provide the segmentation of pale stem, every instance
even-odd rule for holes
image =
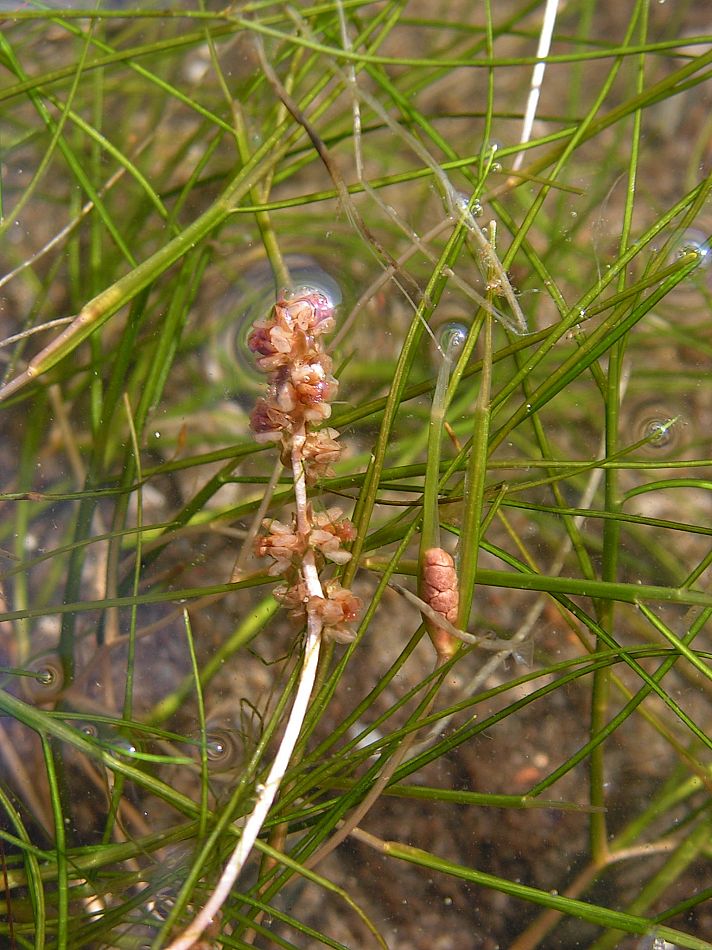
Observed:
[[[322,620],[317,612],[307,611],[307,632],[302,669],[296,694],[282,740],[265,782],[257,787],[257,797],[253,810],[246,820],[241,836],[229,859],[209,900],[185,931],[168,946],[167,950],[188,950],[213,920],[228,897],[245,863],[262,828],[281,785],[302,728],[315,680],[321,644]],[[300,533],[309,534],[310,520],[302,455],[306,432],[303,422],[293,436],[291,454],[297,515],[297,528]],[[324,597],[316,565],[313,549],[309,548],[304,556],[301,571],[309,596]]]
[[[524,116],[520,141],[520,145],[526,144],[530,139],[538,104],[546,66],[544,60],[549,54],[558,8],[558,0],[547,0],[539,40],[537,52],[538,61],[533,68],[529,94]],[[525,152],[521,150],[517,154],[512,165],[512,171],[518,170],[522,164]]]
[[[231,855],[209,900],[185,931],[168,946],[167,950],[189,950],[213,920],[228,897],[247,859],[267,817],[285,774],[304,721],[316,675],[321,641],[321,620],[315,615],[309,614],[304,660],[297,692],[282,740],[265,783],[257,787],[258,796],[255,805],[244,826],[241,837]]]
[[[356,90],[356,72],[354,62],[349,62],[344,69],[352,92],[353,138],[355,163],[358,181],[364,181],[361,145],[361,134],[362,128],[359,102]],[[351,52],[353,48],[350,38],[342,1],[336,0],[337,9],[343,46],[344,50]]]

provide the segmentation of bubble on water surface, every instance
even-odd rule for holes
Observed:
[[[456,322],[450,322],[443,326],[438,335],[438,343],[443,353],[451,359],[455,359],[467,340],[469,329],[466,325]]]
[[[633,413],[630,419],[630,442],[648,441],[637,450],[651,456],[656,455],[670,455],[678,449],[683,439],[683,431],[686,426],[686,421],[677,413],[662,405],[647,403],[638,407]]]
[[[686,308],[680,316],[692,320],[708,311],[707,304],[707,296],[712,290],[712,243],[710,239],[712,228],[712,214],[699,219],[698,226],[689,228],[678,235],[669,250],[667,260],[669,264],[680,263],[682,258],[693,253],[696,257],[696,264],[683,280],[674,287],[661,303]]]
[[[213,306],[217,321],[217,329],[204,356],[204,370],[210,379],[224,384],[227,393],[238,397],[246,391],[248,402],[253,401],[253,395],[265,387],[265,375],[259,371],[247,344],[247,339],[256,320],[268,316],[276,301],[274,276],[269,265],[264,263],[247,270],[232,289]],[[286,259],[291,280],[289,286],[280,290],[286,300],[291,300],[309,293],[315,292],[324,296],[329,306],[336,308],[341,304],[343,297],[340,284],[311,257],[301,256]]]
[[[205,740],[207,764],[210,771],[216,773],[229,771],[239,766],[243,760],[243,741],[241,733],[225,724],[207,722],[205,729]],[[197,733],[192,736],[193,755],[199,759],[202,742],[201,735]]]
[[[63,690],[64,684],[64,673],[61,658],[55,654],[48,654],[31,661],[26,668],[32,675],[22,676],[22,692],[25,699],[31,703],[41,704],[53,702]]]
[[[678,257],[684,256],[691,253],[697,254],[699,258],[699,267],[706,269],[712,268],[712,249],[709,237],[699,229],[691,228],[685,231],[681,237],[677,250]]]

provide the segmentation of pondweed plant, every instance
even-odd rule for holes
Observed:
[[[445,3],[333,1],[171,9],[26,6],[8,12],[0,32],[2,233],[2,596],[0,939],[8,947],[510,947],[710,947],[710,446],[710,190],[710,30],[701,6],[664,3]]]

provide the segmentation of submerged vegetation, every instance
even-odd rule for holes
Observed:
[[[323,946],[462,947],[712,947],[710,896],[710,583],[712,208],[710,38],[697,5],[573,1],[551,17],[555,4],[337,0],[291,5],[259,2],[228,7],[55,9],[29,4],[7,14],[0,33],[1,439],[0,942],[13,948]]]

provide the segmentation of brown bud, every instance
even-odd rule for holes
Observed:
[[[452,624],[456,624],[459,606],[458,578],[452,556],[442,548],[432,548],[425,551],[421,571],[421,597],[433,610],[442,615]],[[435,624],[431,619],[425,619],[426,626],[438,656],[443,661],[452,658],[458,647],[458,641],[451,633]]]

